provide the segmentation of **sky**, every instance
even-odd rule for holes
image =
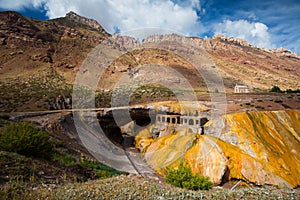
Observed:
[[[140,39],[148,34],[155,34],[175,32],[187,36],[210,37],[218,33],[228,37],[232,37],[244,39],[254,46],[267,48],[270,49],[282,47],[294,52],[300,54],[300,0],[233,0],[229,1],[221,0],[83,0],[0,0],[0,11],[11,10],[17,11],[26,16],[41,19],[50,19],[64,16],[68,11],[73,11],[83,16],[97,20],[110,34],[117,33],[133,36]]]

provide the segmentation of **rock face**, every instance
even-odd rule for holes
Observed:
[[[240,180],[257,185],[263,185],[268,184],[294,188],[299,187],[300,183],[299,173],[300,175],[300,122],[300,111],[296,110],[290,110],[286,111],[257,111],[246,113],[237,113],[225,115],[206,124],[206,135],[197,135],[183,131],[167,136],[156,139],[148,139],[144,129],[140,137],[137,137],[136,144],[145,152],[144,156],[147,162],[156,170],[162,174],[167,166],[177,167],[180,161],[184,161],[191,166],[193,172],[208,176],[215,184],[222,184],[231,180]]]
[[[114,34],[112,37],[115,41],[117,43],[122,47],[126,49],[132,48],[138,45],[138,41],[134,38],[127,36],[122,36],[118,34]]]
[[[288,57],[300,59],[300,56],[299,55],[292,52],[288,50],[283,48],[284,47],[282,47],[275,49],[271,50],[271,52],[279,56],[283,56]]]
[[[224,36],[220,34],[215,34],[212,39],[218,40],[229,43],[234,43],[234,44],[246,47],[251,47],[251,45],[246,41],[242,39],[236,38],[229,38]]]
[[[52,110],[57,110],[70,109],[71,107],[71,97],[67,97],[60,95],[56,97],[49,101],[49,108],[47,109]]]
[[[71,19],[80,23],[91,27],[96,29],[97,30],[102,33],[105,33],[106,35],[106,32],[102,27],[97,21],[93,19],[89,19],[81,16],[77,14],[74,12],[70,11],[70,12],[66,14],[66,18],[67,18]]]

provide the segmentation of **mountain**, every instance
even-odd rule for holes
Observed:
[[[64,74],[69,81],[68,76],[75,66],[79,67],[88,52],[107,37],[109,36],[96,21],[83,18],[72,12],[68,13],[65,17],[47,21],[41,21],[34,19],[28,19],[15,12],[0,12],[1,30],[1,56],[1,79],[6,78],[14,78],[17,76],[26,76],[27,73],[31,73],[46,67],[48,68],[52,67],[60,73]]]
[[[1,43],[0,54],[0,85],[1,91],[0,108],[4,111],[17,111],[49,109],[49,101],[58,96],[70,96],[72,88],[72,83],[77,70],[89,52],[102,41],[109,36],[101,27],[98,23],[93,20],[80,17],[74,13],[68,13],[66,17],[45,21],[38,20],[24,17],[17,12],[0,12],[0,38]]]
[[[211,63],[204,63],[211,65],[212,68],[216,67],[221,76],[228,91],[232,91],[235,84],[243,84],[247,85],[252,89],[259,91],[268,91],[273,85],[277,85],[281,88],[286,89],[299,89],[300,61],[300,56],[282,48],[270,50],[259,48],[252,46],[245,41],[240,39],[231,38],[227,38],[221,35],[216,35],[212,38],[203,39],[195,37],[193,38],[184,38],[174,34],[170,35],[157,35],[146,38],[141,42],[142,44],[169,41],[179,41],[179,43],[169,48],[169,50],[182,48],[181,44],[197,46],[207,52],[205,55],[207,60],[211,60]],[[177,70],[190,80],[191,84],[198,89],[203,89],[203,81],[198,84],[193,84],[197,80],[202,79],[200,75],[196,74],[192,75],[189,71],[191,68],[188,63],[181,60],[174,55],[163,54],[158,51],[148,50],[151,52],[147,53],[147,49],[140,52],[134,52],[131,56],[131,62],[124,64],[125,69],[135,65],[156,62],[173,68]],[[192,48],[185,52],[182,49],[183,55],[192,53]],[[202,58],[201,62],[206,62]],[[206,67],[208,66],[202,65],[201,67]],[[204,70],[210,70],[208,67]],[[160,56],[156,55],[157,52]]]
[[[248,85],[251,91],[266,92],[275,85],[283,89],[300,89],[300,56],[282,48],[271,50],[257,48],[240,39],[228,38],[216,34],[213,38],[182,37],[174,34],[168,35],[158,35],[150,36],[142,41],[126,36],[108,34],[95,20],[80,16],[73,12],[68,13],[65,17],[43,21],[25,17],[15,12],[0,12],[0,86],[1,90],[0,109],[8,111],[14,111],[67,108],[71,105],[53,105],[62,97],[65,102],[71,97],[72,85],[77,73],[84,61],[92,50],[104,41],[114,43],[114,49],[118,50],[121,55],[106,67],[98,87],[99,91],[98,100],[100,106],[109,106],[112,89],[116,87],[116,83],[123,77],[134,77],[133,79],[139,81],[146,73],[149,81],[144,84],[150,87],[154,86],[160,93],[160,79],[167,79],[166,84],[175,85],[179,82],[178,74],[188,81],[192,88],[196,91],[207,91],[205,76],[216,71],[221,75],[226,91],[230,93],[236,84]],[[196,47],[201,55],[197,57],[200,68],[204,74],[198,73],[193,65],[186,58],[195,51],[187,45]],[[162,100],[173,99],[172,95],[147,95],[146,100]],[[146,65],[166,66],[165,71],[140,69]],[[143,102],[145,94],[132,96],[142,96],[140,101],[137,97],[133,102]],[[159,49],[152,45],[161,43],[165,49]],[[152,84],[150,80],[154,80],[159,83]],[[150,93],[155,93],[153,88]]]

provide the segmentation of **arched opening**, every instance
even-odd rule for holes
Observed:
[[[179,116],[176,117],[177,121],[176,120],[177,124],[180,124],[181,122],[181,120]]]
[[[194,125],[194,120],[193,119],[189,119],[189,125]]]
[[[200,126],[202,126],[206,124],[209,120],[205,117],[206,118],[201,118],[200,121]]]
[[[161,121],[161,117],[159,115],[157,118],[158,123],[159,122]]]
[[[172,118],[171,121],[173,124],[176,124],[176,118]]]
[[[167,117],[167,123],[170,123],[170,117]]]

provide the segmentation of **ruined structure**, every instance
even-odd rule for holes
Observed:
[[[206,122],[208,122],[208,118],[205,116],[194,116],[173,114],[174,115],[168,114],[157,114],[156,117],[156,126],[160,127],[165,126],[175,126],[177,125],[180,129],[180,127],[184,127],[190,129],[192,132],[200,134],[204,134],[204,129],[203,127]],[[159,134],[159,138],[160,137],[163,135]]]

